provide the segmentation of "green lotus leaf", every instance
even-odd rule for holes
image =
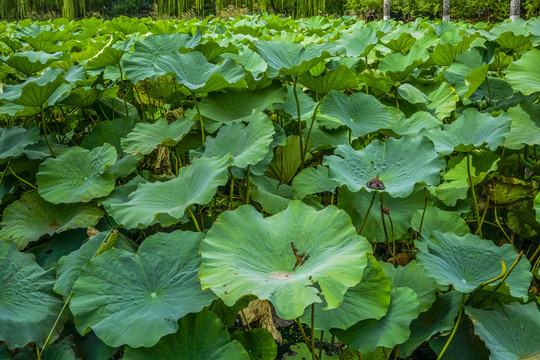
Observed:
[[[323,45],[315,44],[310,44],[305,47],[298,43],[290,42],[268,41],[261,40],[254,43],[261,57],[267,62],[268,66],[267,73],[269,77],[275,77],[282,75],[298,76],[306,72],[320,61],[331,56],[330,52],[334,48],[332,44],[328,43]]]
[[[429,310],[421,313],[418,318],[413,320],[410,326],[411,334],[408,340],[399,346],[399,356],[405,358],[410,356],[417,347],[438,333],[443,333],[452,329],[459,311],[460,303],[463,296],[458,292],[452,291],[446,293],[440,294]]]
[[[140,245],[137,255],[124,250],[112,249],[91,260],[84,266],[80,275],[73,286],[70,308],[75,318],[75,324],[80,333],[86,333],[90,327],[101,340],[110,346],[115,347],[126,344],[132,347],[153,347],[163,336],[177,332],[179,327],[177,320],[187,314],[201,311],[204,306],[209,305],[215,297],[211,292],[203,292],[197,280],[197,274],[200,263],[198,248],[203,234],[179,231],[171,233],[160,233],[150,236]]]
[[[533,208],[535,206],[533,201],[529,201],[519,203],[510,210],[507,215],[507,224],[509,228],[519,236],[528,237],[532,238],[540,232],[540,223],[536,219]]]
[[[534,201],[534,208],[536,216],[536,221],[540,223],[540,191],[535,198]]]
[[[385,274],[381,266],[372,255],[368,255],[368,263],[363,272],[361,281],[353,287],[348,289],[340,306],[334,309],[323,310],[326,304],[320,303],[315,303],[315,325],[316,329],[328,331],[333,328],[340,329],[346,329],[360,321],[370,319],[379,319],[386,315],[390,305],[390,300],[391,288],[389,279]],[[311,312],[308,307],[301,318],[301,321],[307,324],[311,324]]]
[[[311,97],[302,91],[298,88],[296,90],[300,106],[300,115],[303,121],[305,121],[312,118],[313,114],[317,104]],[[294,119],[298,119],[298,106],[294,92],[294,86],[286,85],[287,94],[285,102],[281,104],[277,104],[273,107],[276,109],[283,109],[284,112],[288,114]]]
[[[357,284],[367,263],[366,253],[371,251],[369,244],[363,237],[357,235],[347,214],[332,206],[318,211],[299,201],[292,201],[286,210],[267,218],[250,206],[242,206],[233,211],[222,213],[201,244],[200,250],[203,262],[199,273],[202,289],[210,289],[224,301],[226,305],[231,306],[241,297],[247,294],[252,294],[263,300],[268,300],[275,306],[277,315],[284,319],[292,319],[302,315],[305,307],[315,302],[321,302],[323,296],[328,309],[336,308],[341,302],[347,289]],[[303,265],[296,265],[297,260],[292,248],[291,241],[300,259],[304,258]]]
[[[194,161],[191,165],[180,169],[178,178],[164,182],[148,183],[140,184],[135,191],[128,196],[128,201],[118,202],[114,201],[109,203],[106,208],[108,213],[120,224],[127,228],[136,228],[140,225],[147,226],[153,223],[159,215],[166,214],[176,219],[182,218],[186,208],[193,204],[205,204],[211,201],[219,186],[225,185],[228,180],[228,168],[231,156],[227,155],[223,157],[205,158]]]
[[[504,115],[494,117],[489,114],[484,114],[480,113],[475,109],[470,108],[463,111],[463,115],[449,125],[444,125],[443,129],[435,128],[424,134],[434,142],[436,150],[445,155],[449,155],[454,151],[469,152],[477,148],[485,147],[493,151],[499,146],[504,143],[506,134],[510,131],[511,117]]]
[[[427,206],[422,222],[423,209],[417,210],[413,215],[411,223],[411,227],[416,231],[420,231],[420,224],[422,223],[421,234],[420,235],[422,239],[427,240],[432,233],[437,230],[443,232],[452,232],[459,236],[463,236],[471,231],[466,222],[458,213],[450,211],[445,211],[433,206]]]
[[[424,111],[420,111],[414,113],[410,118],[400,117],[397,121],[393,123],[391,129],[397,134],[402,135],[406,135],[414,137],[418,135],[422,130],[428,131],[429,132],[437,128],[441,128],[443,124],[440,120],[436,118],[429,113]]]
[[[329,70],[322,76],[316,77],[307,72],[301,75],[299,79],[300,83],[312,90],[320,94],[325,94],[332,90],[345,90],[351,88],[356,88],[358,85],[358,80],[355,72],[345,65],[340,65],[334,70]]]
[[[418,306],[418,302],[415,292],[409,288],[396,288],[391,295],[391,299],[390,306],[386,315],[378,320],[371,319],[361,321],[345,330],[335,329],[331,331],[344,343],[350,347],[362,353],[371,353],[379,346],[391,348],[406,341],[410,335],[409,325],[419,315]]]
[[[394,198],[387,196],[383,196],[383,207],[388,207],[389,212],[392,219],[393,232],[388,235],[399,239],[408,234],[412,217],[418,209],[423,209],[425,202],[425,194],[420,190],[415,192],[404,198]],[[358,228],[360,228],[374,194],[362,189],[357,192],[352,192],[345,187],[339,188],[338,207],[344,210],[350,215],[354,225]],[[376,197],[365,222],[361,235],[366,236],[371,242],[386,242],[386,238],[382,222],[380,203],[380,198]],[[385,223],[388,229],[390,229],[390,223],[389,218],[385,215]]]
[[[159,146],[165,146],[172,147],[177,145],[181,140],[190,130],[194,123],[185,119],[179,119],[168,125],[166,118],[161,118],[154,123],[140,123],[136,124],[132,131],[128,134],[126,138],[121,139],[121,146],[124,152],[131,154],[149,154]]]
[[[204,360],[210,359],[221,360],[248,360],[250,357],[239,341],[230,341],[229,333],[222,325],[219,321],[218,317],[214,313],[205,310],[197,314],[191,314],[187,315],[180,320],[178,326],[179,330],[175,333],[162,338],[159,343],[150,348],[137,348],[139,349],[126,348],[123,359],[128,360],[146,360],[153,359],[172,360],[181,359]]]
[[[540,144],[540,107],[538,104],[534,104],[523,102],[517,106],[509,109],[507,113],[511,120],[510,131],[506,136],[504,146],[506,148],[514,150],[518,150],[522,148],[526,145],[536,145]]]
[[[260,359],[267,360],[275,360],[277,355],[277,347],[274,339],[268,330],[260,328],[255,328],[248,331],[237,331],[231,334],[231,339],[240,342],[249,355],[250,360],[256,360]]]
[[[87,202],[93,199],[106,196],[115,188],[115,177],[106,169],[116,162],[117,154],[113,145],[106,143],[102,146],[89,151],[80,147],[72,147],[64,153],[56,158],[49,158],[40,164],[39,171],[36,176],[38,185],[38,192],[44,199],[54,204],[64,203]]]
[[[85,66],[86,70],[91,70],[99,68],[104,68],[108,66],[118,66],[125,52],[124,50],[114,48],[113,46],[107,46],[102,48],[99,53],[90,59]]]
[[[255,187],[250,190],[250,195],[252,199],[259,203],[264,211],[270,214],[275,214],[286,209],[293,198],[293,193],[290,185],[282,184],[279,181],[267,176],[253,176],[250,180],[250,184]]]
[[[381,38],[381,42],[387,47],[395,52],[399,52],[406,53],[413,46],[416,41],[416,39],[408,32],[406,28],[401,27],[387,34]]]
[[[493,310],[483,310],[470,307],[466,307],[466,312],[470,317],[474,319],[475,331],[485,342],[486,346],[491,352],[490,359],[497,360],[505,360],[534,359],[540,356],[540,349],[536,340],[540,329],[540,313],[535,303],[529,303],[523,305],[515,302],[509,305],[497,304]]]
[[[225,305],[223,301],[219,298],[215,300],[209,308],[209,310],[218,315],[220,321],[224,326],[229,327],[234,325],[238,318],[238,313],[249,305],[250,302],[257,299],[254,295],[249,295],[243,297],[237,301],[234,305],[230,307]]]
[[[322,163],[330,167],[330,177],[335,179],[341,184],[346,185],[350,191],[357,192],[364,188],[368,191],[374,191],[367,184],[378,177],[384,186],[384,190],[391,196],[404,198],[410,195],[413,191],[416,183],[424,183],[430,185],[437,185],[440,180],[440,171],[445,168],[445,161],[434,151],[432,143],[423,137],[414,138],[404,137],[400,139],[390,138],[384,142],[375,141],[360,151],[355,151],[350,145],[340,145],[335,151],[336,156],[327,156]]]
[[[423,266],[438,283],[443,286],[452,284],[455,289],[463,293],[469,293],[475,290],[479,285],[500,275],[502,270],[501,262],[504,261],[508,270],[518,257],[511,244],[505,244],[499,247],[489,240],[483,240],[479,237],[469,233],[464,236],[459,236],[452,233],[442,233],[438,231],[434,231],[427,242],[417,241],[416,244],[419,250],[417,257],[419,265]],[[532,275],[530,271],[530,265],[527,259],[522,259],[517,264],[506,280],[512,296],[516,297],[527,298],[527,294]]]
[[[347,33],[342,35],[339,40],[335,42],[337,46],[342,48],[346,55],[350,57],[366,56],[373,48],[377,44],[378,40],[376,32],[369,28],[364,26],[353,26],[354,29],[352,33]]]
[[[525,53],[519,60],[515,61],[510,64],[506,73],[506,79],[514,89],[521,92],[526,95],[538,92],[540,88],[540,64],[537,59],[540,57],[540,50],[533,48]]]
[[[459,97],[453,87],[446,82],[422,87],[422,91],[427,95],[431,102],[425,107],[432,115],[441,120],[451,116],[453,111],[456,109],[456,105],[459,100]]]
[[[23,151],[23,153],[28,159],[33,160],[43,160],[51,156],[51,153],[44,135],[42,135],[37,143],[32,145],[27,146]],[[48,134],[49,143],[54,152],[57,156],[62,154],[67,151],[69,147],[67,145],[58,143],[54,137]]]
[[[0,240],[0,266],[2,270],[0,274],[0,281],[2,288],[0,295],[0,341],[6,342],[9,349],[21,348],[31,342],[35,342],[38,346],[42,346],[62,307],[63,301],[53,293],[54,274],[50,271],[44,271],[34,260],[34,255],[19,252],[16,245]]]
[[[61,103],[75,107],[79,107],[83,108],[92,106],[100,97],[102,95],[102,91],[92,87],[78,87],[71,90],[71,91],[67,97],[61,101]]]
[[[369,89],[375,96],[381,96],[387,93],[391,90],[394,84],[393,80],[385,73],[376,69],[365,69],[362,73],[358,74],[358,77],[360,84],[365,84]]]
[[[77,342],[77,348],[79,356],[86,360],[97,360],[108,359],[118,352],[118,348],[113,348],[108,346],[104,343],[92,332],[90,332]]]
[[[0,60],[15,69],[22,72],[27,75],[32,75],[48,67],[52,63],[60,59],[63,53],[61,52],[56,52],[51,54],[41,51],[36,52],[31,50],[25,50],[23,51],[17,52],[6,58],[0,57]]]
[[[292,351],[285,354],[283,359],[288,360],[300,360],[309,359],[312,355],[311,351],[309,351],[305,344],[301,343],[296,345],[291,345],[290,350]],[[323,351],[321,355],[322,355],[321,360],[339,360],[340,355],[332,355],[330,356],[326,354],[326,351]],[[343,355],[347,349],[342,349],[342,353]],[[293,352],[294,350],[294,355],[289,355]],[[371,359],[366,359],[369,360]]]
[[[389,127],[393,119],[387,111],[385,106],[380,103],[375,97],[359,92],[348,96],[343,93],[336,91],[332,91],[325,96],[321,102],[321,113],[330,116],[339,118],[341,122],[350,128],[353,137],[360,137],[377,130]]]
[[[87,228],[79,228],[64,232],[54,236],[48,241],[44,242],[39,245],[30,247],[32,248],[27,250],[35,256],[37,264],[41,266],[44,270],[57,269],[57,261],[63,256],[67,255],[72,252],[78,250],[81,244],[81,239],[87,238]]]
[[[267,154],[275,132],[272,122],[263,112],[254,112],[251,117],[247,126],[240,123],[235,123],[221,127],[215,138],[207,138],[205,144],[204,157],[222,156],[230,153],[233,158],[233,165],[240,168],[245,168],[249,165],[255,165],[264,159]]]
[[[0,237],[9,241],[13,241],[22,249],[26,247],[30,242],[39,240],[40,237],[47,234],[51,235],[63,232],[71,229],[91,227],[95,225],[103,215],[102,211],[94,206],[83,204],[54,205],[44,200],[35,192],[23,194],[21,198],[10,205],[4,211],[1,226]]]
[[[444,354],[444,358],[450,360],[488,360],[490,357],[490,353],[481,338],[474,334],[474,327],[469,318],[468,317],[464,317],[458,327],[454,337],[447,348]],[[448,335],[446,336],[440,336],[428,342],[430,346],[438,355],[448,340]]]
[[[458,54],[453,63],[444,73],[447,80],[455,89],[460,98],[469,98],[482,84],[486,80],[489,65],[483,62],[482,56],[477,48],[472,48]]]
[[[419,312],[423,312],[429,309],[435,300],[438,286],[434,278],[427,273],[423,267],[419,266],[414,259],[405,266],[398,266],[396,269],[391,263],[381,263],[382,267],[386,275],[391,281],[393,288],[406,287],[411,288],[416,293],[419,304],[418,308]]]
[[[421,91],[412,85],[407,83],[400,85],[397,90],[400,96],[412,104],[427,104],[431,100]]]
[[[0,159],[14,158],[23,154],[24,150],[27,146],[35,144],[39,141],[40,137],[39,129],[35,127],[26,128],[9,126],[10,127],[0,128]]]
[[[407,54],[397,53],[391,53],[382,58],[379,65],[378,70],[385,73],[394,81],[404,81],[411,74],[414,69],[425,62],[429,59],[429,54],[427,50],[421,46],[415,44]]]
[[[467,198],[467,194],[470,188],[468,180],[467,163],[468,159],[464,153],[460,153],[449,161],[446,174],[443,176],[444,182],[435,188],[430,189],[434,196],[440,199],[446,206],[455,206],[458,200]],[[482,182],[490,172],[496,170],[499,159],[498,155],[494,152],[484,150],[480,151],[474,151],[470,153],[470,168],[472,184],[474,186]]]
[[[291,135],[287,137],[285,145],[277,147],[274,152],[274,157],[271,162],[269,172],[272,177],[280,179],[282,183],[286,184],[290,182],[296,174],[301,165],[301,160],[299,138],[297,135]]]
[[[252,50],[246,47],[239,47],[238,49],[240,54],[229,53],[229,52],[221,54],[221,58],[230,58],[237,61],[241,65],[245,68],[248,73],[256,80],[263,78],[264,75],[267,69],[267,64],[259,54]]]
[[[298,175],[294,177],[292,184],[292,191],[295,199],[300,200],[304,199],[307,195],[325,192],[335,192],[335,189],[339,186],[338,182],[329,177],[329,171],[327,167],[319,165],[315,168],[311,167],[303,169]]]

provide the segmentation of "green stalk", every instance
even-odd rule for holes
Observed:
[[[250,198],[250,166],[252,165],[248,165],[247,170],[246,188],[245,198],[246,204],[249,204]]]
[[[316,355],[315,354],[315,339],[314,312],[314,303],[312,303],[311,306],[311,342],[312,356],[312,360],[315,360]]]
[[[486,201],[486,206],[482,215],[479,226],[474,234],[477,235],[478,235],[482,228],[488,208],[489,208],[490,197],[488,194]]]
[[[296,318],[297,324],[302,335],[302,337],[308,349],[312,354],[313,357],[314,355],[315,360],[320,360],[318,356],[314,354],[314,349],[311,348],[310,343],[308,339],[301,323],[299,317]]]
[[[421,236],[422,229],[425,215],[427,207],[427,198],[428,200],[427,192],[427,188],[424,188],[425,199],[424,206],[423,210],[420,224],[418,234],[418,238],[422,237]]]
[[[197,231],[200,232],[201,232],[201,230],[197,221],[193,213],[189,208],[189,207],[187,208],[186,209],[190,215],[190,217],[191,217],[193,221]]]
[[[381,218],[383,227],[387,245],[390,250],[390,247],[388,235],[384,217],[383,198],[383,194],[381,191],[380,196],[380,200]]]
[[[22,178],[15,173],[9,165],[8,169],[14,177],[15,177],[20,181],[31,187],[31,188],[35,190],[37,187]]]
[[[298,78],[296,75],[293,85],[293,91],[297,106],[298,126],[299,146],[300,144],[299,150],[300,148],[301,161],[301,165],[300,169],[302,169],[304,165],[304,160],[302,155],[303,151],[302,129],[301,111],[300,106],[299,98],[297,92],[297,82]]]
[[[198,102],[194,93],[192,93],[192,97],[194,101],[194,104],[196,108],[198,115],[199,115],[200,123],[202,138],[202,144],[206,143],[205,142],[204,127],[203,120],[198,103]]]
[[[470,186],[473,198],[474,206],[475,206],[477,225],[479,229],[480,227],[480,217],[477,199],[472,181],[471,171],[470,169],[471,165],[470,152],[466,152],[467,160],[467,170],[469,186]],[[481,237],[482,237],[482,233],[480,228],[479,235]]]
[[[125,88],[124,80],[122,70],[120,63],[118,63],[118,67],[120,72],[120,77],[122,86]],[[123,100],[125,107],[126,113],[126,117],[129,117],[129,112],[127,104],[125,97],[127,94],[128,93],[124,94],[123,95]]]
[[[444,354],[451,342],[454,336],[461,321],[463,313],[463,307],[461,304],[459,313],[458,318],[450,335],[442,350],[437,358],[437,360],[441,360]]]
[[[50,142],[48,137],[45,119],[44,114],[44,109],[42,105],[41,110],[41,115],[44,134],[46,141],[48,147],[51,153],[52,158],[56,158],[56,155],[53,150]]]
[[[302,152],[302,159],[301,163],[303,164],[307,153],[309,141],[316,116],[318,108],[320,105],[320,101],[316,106],[313,114],[312,119],[308,132],[306,139],[304,148]]]
[[[373,191],[373,193],[371,201],[365,215],[359,228],[358,233],[360,235],[365,225],[367,218],[372,207],[374,202],[377,191]]]

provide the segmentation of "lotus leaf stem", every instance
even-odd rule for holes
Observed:
[[[444,354],[451,342],[454,336],[461,321],[463,313],[463,305],[460,305],[460,308],[457,320],[451,333],[448,339],[443,348],[439,354],[437,358],[437,360],[441,360]]]
[[[383,194],[381,191],[380,196],[380,203],[381,215],[381,219],[383,227],[387,245],[390,251],[391,251],[390,247],[388,234],[386,226],[384,217],[383,198]],[[395,257],[393,254],[392,256],[395,258]]]
[[[8,161],[8,164],[7,162],[6,167],[2,173],[1,177],[0,178],[0,185],[2,184],[4,179],[5,175],[9,168],[12,160],[12,159],[11,157]]]
[[[324,341],[324,330],[321,330],[320,342],[319,353],[318,355],[321,360],[322,357],[323,345],[322,345]]]
[[[478,235],[482,228],[483,222],[484,224],[485,217],[487,213],[488,208],[489,208],[490,197],[488,194],[486,201],[486,205],[483,213],[481,218],[479,226],[474,234],[477,235]]]
[[[125,87],[123,75],[123,73],[120,62],[119,61],[118,66],[120,74],[121,83],[125,89]],[[125,98],[127,94],[128,93],[124,94],[123,95],[123,100],[125,108],[126,113],[126,117],[129,117],[129,112],[126,99]]]
[[[359,228],[358,233],[360,235],[365,225],[366,221],[374,202],[377,191],[373,191],[373,193],[372,198],[365,215]]]
[[[303,339],[308,349],[311,353],[315,360],[320,360],[318,356],[315,353],[314,349],[312,349],[309,341],[304,330],[299,317],[297,317],[296,320]]]
[[[57,317],[55,322],[49,333],[41,350],[41,354],[44,351],[51,337],[53,332],[57,325],[60,319],[60,318],[64,311],[72,296],[72,294],[71,293],[65,302],[58,316]],[[38,359],[39,360],[41,359],[39,349],[36,347]]]
[[[304,149],[303,147],[302,154],[302,164],[304,163],[306,154],[307,154],[309,141],[314,123],[316,118],[317,111],[320,105],[320,102],[318,102],[315,108],[312,118],[311,122],[306,139]]]
[[[41,110],[41,117],[44,133],[45,139],[50,152],[52,157],[56,159],[56,155],[53,150],[49,139],[48,137],[46,124],[44,114],[44,110],[42,105]]]
[[[502,279],[488,295],[480,301],[477,305],[478,307],[491,297],[502,285],[507,279],[510,274],[519,262],[524,254],[523,250],[520,252],[518,257],[506,273]]]
[[[204,144],[205,143],[204,126],[202,115],[199,107],[198,102],[194,93],[192,93],[192,99],[193,97],[195,107],[197,111],[199,117],[201,130],[202,144]]]
[[[197,231],[200,232],[201,232],[201,230],[197,221],[192,211],[188,208],[186,208],[186,209],[190,215],[193,221]]]
[[[24,183],[34,189],[34,190],[38,188],[37,187],[22,178],[15,173],[9,165],[8,169],[11,173],[14,176],[20,181]]]
[[[240,311],[244,321],[248,330],[250,331],[251,329],[249,322],[248,323],[247,318],[244,312],[244,309],[243,309]]]
[[[474,188],[473,181],[472,183],[471,168],[470,170],[471,165],[470,152],[466,152],[467,162],[467,170],[469,185],[471,189],[474,204],[476,213],[476,217],[478,228],[480,228],[480,221],[478,204],[475,191]],[[480,237],[482,237],[482,233],[480,229],[479,234]]]
[[[506,263],[503,261],[501,261],[501,265],[502,271],[501,269],[501,274],[496,277],[492,279],[482,283],[478,286],[464,303],[466,305],[467,305],[473,300],[474,296],[486,286],[504,277],[506,273]]]
[[[231,175],[231,180],[229,200],[229,209],[232,209],[233,207],[233,200],[234,190],[235,180],[234,176]]]
[[[419,237],[420,239],[423,226],[424,219],[427,207],[427,199],[428,201],[427,189],[428,188],[424,187],[424,193],[425,197],[424,206],[423,210],[420,224],[418,232],[418,239]]]
[[[311,342],[312,356],[312,360],[315,360],[315,323],[314,319],[315,317],[314,315],[315,311],[314,307],[314,303],[312,303],[311,306]]]
[[[507,240],[511,243],[517,253],[518,250],[515,245],[513,241],[507,234],[501,225],[498,218],[497,212],[497,208],[495,205],[494,210],[494,212],[495,220],[498,226],[505,236]]]
[[[249,204],[250,200],[250,169],[251,165],[248,165],[247,170],[246,186],[245,193],[245,203],[248,204]]]
[[[303,151],[302,128],[301,111],[299,99],[297,92],[297,83],[298,77],[296,76],[294,80],[293,87],[293,91],[297,107],[298,125],[299,146],[301,158],[301,169],[303,168],[304,164]]]

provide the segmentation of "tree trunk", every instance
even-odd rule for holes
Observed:
[[[514,21],[519,18],[520,18],[520,5],[521,1],[519,0],[511,0],[510,5],[510,18],[513,22]]]
[[[443,0],[443,21],[450,21],[450,6],[451,0]]]
[[[386,20],[390,20],[390,0],[384,0],[383,5],[383,19]]]

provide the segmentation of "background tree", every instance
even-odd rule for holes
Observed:
[[[513,22],[514,21],[520,17],[520,11],[521,1],[519,0],[511,0],[510,5],[510,18]]]
[[[383,7],[383,19],[386,20],[390,20],[390,0],[384,0]]]
[[[449,0],[443,0],[443,21],[450,21],[450,7],[451,1]]]

